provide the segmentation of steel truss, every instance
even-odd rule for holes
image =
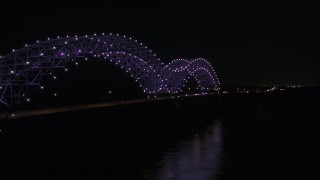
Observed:
[[[173,61],[165,66],[156,55],[147,47],[137,41],[129,37],[103,33],[100,35],[94,34],[94,35],[58,37],[54,39],[49,39],[45,41],[38,41],[32,45],[28,45],[18,50],[14,50],[10,53],[4,56],[0,56],[0,104],[10,105],[30,100],[26,96],[29,88],[36,87],[43,88],[42,84],[42,79],[46,76],[51,76],[55,79],[55,74],[56,70],[61,69],[67,70],[68,63],[74,60],[83,61],[88,60],[88,56],[99,57],[109,60],[117,64],[133,77],[143,90],[148,96],[166,93],[181,93],[184,85],[190,77],[195,78],[198,83],[200,92],[205,92],[218,89],[220,84],[216,74],[214,70],[208,61],[200,58],[191,60],[179,59]]]

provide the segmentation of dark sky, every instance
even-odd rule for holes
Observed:
[[[145,43],[164,60],[168,62],[176,58],[190,58],[203,57],[208,59],[214,66],[220,78],[222,85],[228,86],[273,84],[284,85],[320,85],[319,54],[320,47],[319,8],[318,4],[312,2],[294,1],[269,3],[269,1],[252,3],[224,1],[209,2],[191,1],[150,1],[146,2],[138,1],[123,2],[115,1],[104,1],[99,3],[92,1],[71,3],[54,1],[43,1],[43,4],[34,4],[29,1],[25,3],[14,2],[10,5],[2,6],[0,14],[1,21],[0,30],[1,34],[0,54],[4,55],[13,48],[18,49],[26,43],[30,44],[35,41],[57,36],[72,35],[81,35],[93,33],[112,32],[131,36]]]

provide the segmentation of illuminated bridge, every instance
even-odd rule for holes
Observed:
[[[140,86],[147,96],[154,96],[164,94],[182,94],[182,88],[190,78],[194,78],[198,84],[199,93],[205,93],[214,91],[219,89],[220,84],[216,74],[213,68],[207,60],[201,58],[193,59],[177,59],[166,65],[149,49],[141,43],[129,37],[123,36],[116,34],[106,34],[92,35],[59,37],[52,39],[49,38],[44,41],[38,41],[33,44],[25,44],[25,47],[16,50],[14,49],[8,54],[0,57],[0,104],[9,106],[23,102],[29,101],[28,94],[28,90],[32,88],[44,89],[43,79],[46,75],[56,80],[58,70],[68,71],[68,64],[72,61],[87,61],[93,58],[103,58],[112,62],[119,66],[133,78]]]

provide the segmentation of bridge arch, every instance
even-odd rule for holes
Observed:
[[[97,57],[101,57],[116,63],[134,78],[146,94],[151,95],[165,93],[179,93],[188,76],[192,76],[198,78],[202,78],[198,82],[208,90],[219,86],[219,82],[213,69],[206,59],[183,60],[181,59],[173,61],[165,66],[153,52],[141,43],[129,37],[116,34],[105,34],[103,33],[99,35],[95,34],[94,35],[58,37],[53,39],[48,38],[46,41],[39,41],[30,45],[26,44],[22,49],[15,50],[4,56],[0,56],[0,104],[10,105],[16,101],[20,101],[24,99],[28,89],[32,86],[42,86],[42,80],[44,76],[51,76],[55,79],[55,73],[57,69],[69,70],[67,64],[74,59],[81,61],[88,61],[88,56]]]
[[[208,61],[202,58],[198,58],[196,59],[189,59],[191,60],[183,59],[177,59],[171,62],[162,69],[161,73],[166,82],[168,89],[171,93],[177,93],[182,92],[182,88],[187,82],[190,77],[195,78],[199,86],[201,86],[201,90],[205,91],[209,91],[213,89],[218,89],[220,85],[218,78],[213,68]]]

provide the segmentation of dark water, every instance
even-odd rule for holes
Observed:
[[[290,94],[238,95],[220,97],[192,98],[148,103],[144,104],[60,114],[53,116],[5,121],[1,122],[0,140],[1,144],[1,160],[0,179],[129,179],[153,179],[158,180],[171,179],[175,180],[236,179],[319,179],[319,157],[320,147],[319,134],[320,117],[319,94],[295,92]]]

